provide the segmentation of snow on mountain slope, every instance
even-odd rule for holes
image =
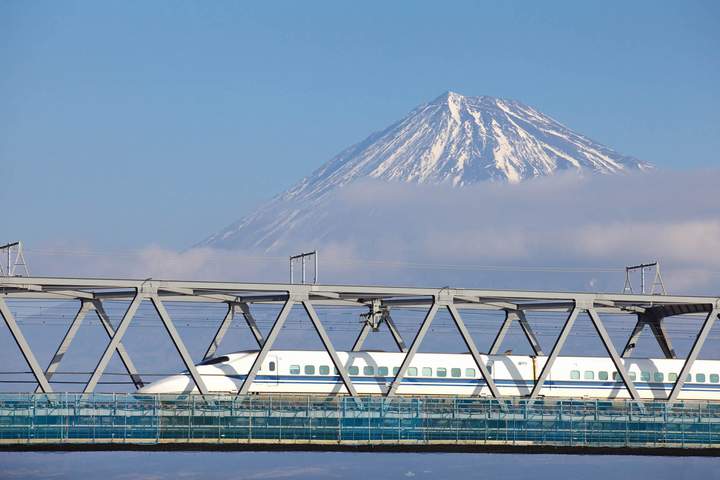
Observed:
[[[253,248],[267,251],[280,249],[311,216],[315,221],[323,210],[317,208],[327,196],[338,189],[361,179],[372,179],[420,184],[446,184],[459,187],[485,181],[515,183],[564,171],[586,172],[596,174],[616,174],[653,168],[650,164],[619,153],[571,130],[533,108],[516,101],[485,96],[467,97],[448,91],[431,102],[417,108],[400,121],[341,152],[310,175],[248,216],[203,241],[200,245],[227,248]]]

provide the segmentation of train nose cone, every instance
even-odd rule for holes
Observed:
[[[194,387],[190,378],[184,375],[174,375],[156,381],[137,390],[138,393],[147,394],[179,393],[191,393]]]

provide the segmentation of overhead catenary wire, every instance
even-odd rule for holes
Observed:
[[[355,257],[351,258],[324,257],[323,264],[329,265],[354,265],[365,266],[369,265],[399,268],[454,270],[485,271],[492,272],[527,272],[550,273],[625,273],[625,267],[609,266],[579,266],[555,265],[493,265],[489,264],[418,262],[391,259]],[[107,252],[86,250],[41,249],[25,248],[26,252],[41,256],[72,257],[127,258],[135,258],[150,255],[150,250],[131,250]],[[242,253],[223,253],[218,255],[224,258],[228,256],[243,260],[258,262],[264,262],[275,261],[283,263],[287,262],[288,256],[248,254]],[[177,264],[186,261],[181,258],[166,258],[162,261],[166,264]],[[703,274],[720,275],[720,271],[708,270],[703,269]],[[693,275],[697,273],[689,272],[684,272],[684,275]],[[177,255],[183,255],[179,251]]]

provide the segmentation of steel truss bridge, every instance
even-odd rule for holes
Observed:
[[[464,451],[519,448],[521,452],[546,448],[593,452],[644,453],[656,448],[665,453],[717,455],[720,451],[720,402],[677,402],[677,397],[720,312],[720,297],[711,297],[465,289],[279,284],[71,278],[1,277],[0,282],[0,313],[38,385],[34,393],[0,393],[0,449],[135,448],[290,448],[446,449]],[[348,395],[334,396],[248,395],[257,373],[296,304],[303,308],[345,385]],[[260,351],[236,395],[210,395],[165,306],[167,301],[226,305],[227,310],[203,358],[213,356],[236,318],[248,328]],[[115,352],[136,388],[145,384],[122,341],[142,303],[150,301],[201,395],[175,396],[95,393],[95,389]],[[397,396],[396,391],[440,310],[447,310],[493,397],[434,398]],[[628,392],[631,399],[608,401],[540,399],[543,384],[580,314],[587,314]],[[385,325],[405,358],[383,397],[359,397],[351,378],[315,309],[326,305],[366,309],[352,351],[360,351],[369,333]],[[474,309],[505,313],[488,353],[497,354],[511,325],[517,321],[534,352],[548,357],[528,398],[503,398],[494,383],[462,316]],[[644,327],[650,328],[666,358],[677,358],[662,321],[678,314],[704,318],[669,396],[665,401],[642,401],[621,360],[632,352]],[[78,302],[78,309],[47,368],[40,366],[8,304],[19,300],[40,302],[63,300]],[[109,339],[81,393],[53,392],[52,379],[88,313],[96,314]],[[565,319],[550,353],[544,353],[526,316],[538,312],[556,312]],[[616,349],[600,317],[606,314],[624,314],[636,317],[634,328],[623,349]],[[392,318],[393,312],[418,308],[426,310],[416,334],[407,343]],[[281,307],[266,336],[258,327],[253,315],[263,304]],[[119,300],[129,305],[119,321],[111,321],[104,305]]]
[[[504,312],[505,316],[488,353],[496,355],[512,322],[518,322],[535,353],[545,355],[526,317],[527,313],[542,311],[566,312],[567,317],[529,396],[530,401],[537,398],[579,315],[587,314],[626,388],[631,400],[640,400],[639,395],[621,360],[632,352],[643,329],[648,326],[667,358],[677,358],[664,328],[663,319],[678,315],[701,315],[704,319],[668,397],[667,402],[675,401],[720,312],[720,297],[465,289],[453,288],[422,288],[334,285],[281,284],[77,278],[0,277],[0,313],[37,383],[36,393],[53,394],[52,379],[87,314],[95,313],[110,339],[83,389],[82,394],[92,394],[116,351],[135,387],[143,386],[143,380],[123,344],[122,340],[142,302],[150,301],[201,395],[208,396],[208,391],[164,304],[168,302],[192,302],[221,303],[227,305],[227,311],[204,356],[208,358],[215,353],[236,316],[241,316],[258,345],[259,353],[237,394],[238,398],[247,395],[261,365],[272,348],[293,306],[301,305],[322,342],[350,396],[359,397],[352,381],[315,309],[316,306],[366,307],[365,320],[351,351],[360,351],[369,332],[386,324],[400,351],[406,354],[397,374],[386,390],[385,397],[394,396],[439,310],[447,310],[494,398],[502,398],[488,371],[462,317],[464,311],[480,309]],[[50,300],[74,300],[78,302],[78,310],[49,365],[43,370],[6,302],[13,299]],[[636,315],[636,324],[623,350],[616,349],[601,319],[603,313],[618,313]],[[407,344],[392,320],[392,311],[410,307],[427,309],[416,336]],[[277,303],[281,308],[267,335],[263,336],[253,317],[253,307]],[[115,328],[104,307],[104,301],[129,301],[129,306]]]

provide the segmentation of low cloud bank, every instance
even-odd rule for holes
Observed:
[[[624,264],[660,259],[668,288],[675,293],[716,293],[720,290],[720,201],[718,194],[720,171],[655,172],[650,174],[615,177],[580,177],[569,175],[540,179],[517,185],[485,184],[458,189],[447,186],[423,186],[369,181],[352,184],[317,204],[291,206],[306,213],[287,225],[264,250],[223,250],[197,247],[180,253],[152,245],[137,252],[110,256],[74,253],[70,255],[41,255],[33,259],[37,274],[266,281],[287,281],[287,256],[302,250],[319,248],[322,283],[400,283],[465,286],[621,290]]]

